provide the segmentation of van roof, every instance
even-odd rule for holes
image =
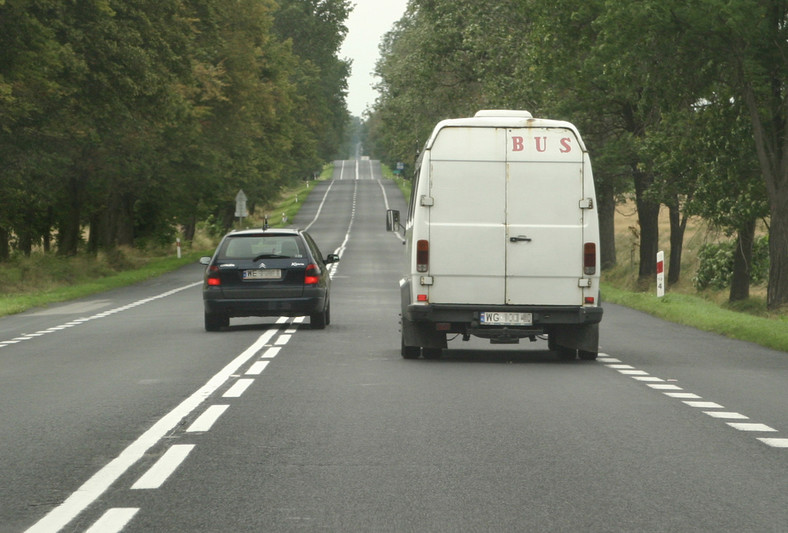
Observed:
[[[444,128],[452,127],[509,128],[564,128],[573,131],[585,153],[586,148],[578,131],[574,125],[568,122],[548,119],[534,118],[530,112],[523,110],[480,110],[472,117],[460,118],[443,120],[437,124],[425,146],[425,150],[431,148],[439,131]]]

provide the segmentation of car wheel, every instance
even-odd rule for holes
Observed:
[[[328,304],[327,304],[325,313],[326,319],[326,325],[330,325],[331,321],[330,312],[330,300]]]
[[[598,353],[597,352],[593,352],[581,350],[578,350],[578,356],[580,360],[589,360],[587,361],[595,360],[597,359]]]
[[[324,309],[321,313],[315,314],[310,315],[310,325],[311,329],[319,330],[325,328],[327,323],[328,316],[328,310]]]
[[[219,331],[223,326],[225,327],[229,325],[229,317],[212,313],[204,312],[204,323],[206,331]]]

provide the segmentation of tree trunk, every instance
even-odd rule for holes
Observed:
[[[749,298],[750,283],[753,249],[756,221],[751,219],[737,231],[737,242],[734,250],[732,279],[729,296],[729,302],[737,301]]]
[[[67,198],[65,204],[68,210],[63,216],[60,222],[58,234],[58,255],[76,255],[78,251],[78,246],[81,239],[80,233],[81,229],[82,188],[79,177],[72,176],[68,180],[66,188]]]
[[[646,198],[646,192],[652,182],[651,176],[641,171],[636,169],[633,171],[636,196],[636,203],[638,211],[638,220],[640,228],[639,280],[642,284],[646,280],[651,281],[656,274],[656,256],[658,249],[658,242],[659,234],[658,221],[660,204]]]
[[[0,261],[4,261],[9,259],[10,255],[9,238],[9,233],[7,229],[3,227],[0,227]]]
[[[770,265],[767,295],[767,306],[770,310],[788,306],[788,183],[785,183],[779,195],[778,202],[772,202],[769,237],[769,251]]]
[[[617,262],[615,243],[615,215],[616,203],[613,193],[608,194],[599,190],[597,196],[600,236],[600,253],[601,269],[606,270],[615,266]]]
[[[687,222],[687,217],[682,217],[679,206],[679,202],[676,197],[669,206],[670,234],[670,253],[668,274],[667,281],[668,285],[672,285],[676,283],[680,280],[681,268],[681,263],[683,248],[683,238],[685,233]]]
[[[119,209],[117,214],[116,235],[116,242],[121,245],[133,246],[134,242],[134,229],[135,217],[134,210],[135,200],[132,194],[125,193],[120,195],[118,199]]]

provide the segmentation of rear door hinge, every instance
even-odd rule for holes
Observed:
[[[593,203],[593,199],[589,198],[586,198],[579,201],[579,208],[582,209],[593,209],[594,205]]]
[[[583,288],[590,288],[592,284],[592,282],[591,278],[579,278],[578,281],[578,287]]]
[[[422,195],[420,199],[420,205],[423,206],[430,207],[434,205],[434,198],[426,195]]]

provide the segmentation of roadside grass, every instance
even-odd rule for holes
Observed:
[[[186,253],[179,259],[175,256],[157,257],[132,261],[127,259],[123,270],[115,271],[105,257],[88,258],[84,257],[68,258],[40,255],[2,265],[8,279],[16,280],[9,289],[7,282],[3,284],[0,300],[0,316],[18,313],[31,308],[74,299],[125,286],[156,277],[196,261],[205,252],[195,251]]]
[[[602,302],[611,302],[642,311],[665,320],[736,339],[754,343],[781,351],[788,351],[788,316],[776,314],[772,317],[756,316],[750,314],[721,307],[716,303],[700,296],[674,292],[668,293],[660,299],[652,292],[633,292],[620,289],[608,283],[602,283]]]
[[[0,263],[4,275],[0,281],[0,317],[22,312],[32,308],[83,297],[147,280],[198,261],[199,257],[211,254],[219,239],[201,231],[190,245],[185,242],[181,260],[177,258],[175,244],[171,248],[154,250],[142,250],[131,248],[119,248],[94,255],[82,254],[72,257],[62,257],[51,253],[35,252],[29,257],[14,255],[9,261]],[[244,225],[250,227],[262,226],[264,214],[268,214],[271,227],[285,226],[294,218],[315,182],[305,182],[282,192],[278,201],[260,210],[259,214],[244,221]],[[332,166],[327,164],[319,179],[325,179],[331,176]]]

